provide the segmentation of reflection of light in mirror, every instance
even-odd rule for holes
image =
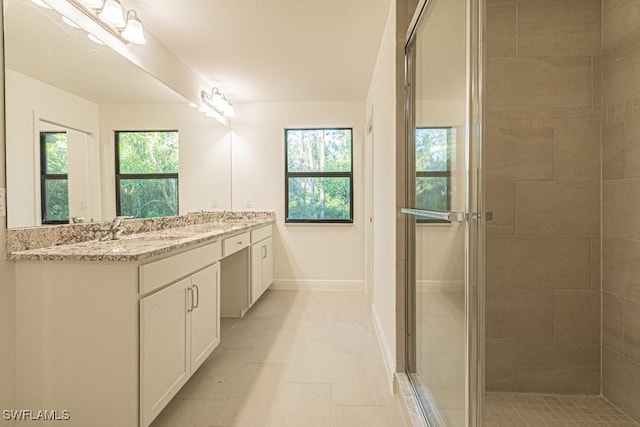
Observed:
[[[106,1],[102,9],[98,14],[99,19],[109,25],[115,28],[120,29],[124,28],[126,24],[123,17],[123,9],[118,0],[106,0]]]
[[[62,16],[62,21],[66,24],[74,28],[81,28],[80,26],[70,19],[65,16]]]
[[[129,10],[127,13],[127,20],[126,27],[121,33],[124,38],[132,43],[141,45],[146,44],[146,40],[144,36],[144,32],[143,27],[138,17],[136,12],[133,10]]]

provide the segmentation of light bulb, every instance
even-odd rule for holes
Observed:
[[[106,0],[102,10],[98,15],[101,20],[112,27],[120,29],[125,27],[126,23],[123,17],[123,10],[121,5],[118,0]]]
[[[229,101],[228,105],[225,115],[229,117],[234,117],[236,116],[235,109],[231,103]]]
[[[121,33],[124,38],[128,41],[132,43],[141,45],[146,44],[146,40],[144,36],[144,32],[142,24],[138,18],[136,12],[132,10],[127,12],[127,20],[126,27]]]

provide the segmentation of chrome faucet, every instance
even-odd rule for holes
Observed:
[[[123,220],[133,218],[129,216],[116,216],[111,223],[110,228],[106,231],[104,235],[99,238],[99,242],[100,241],[116,240],[120,238],[122,233],[126,227],[123,226]]]

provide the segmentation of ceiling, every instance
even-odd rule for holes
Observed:
[[[121,0],[124,7],[136,9],[145,28],[206,80],[220,87],[236,103],[259,102],[289,102],[360,101],[365,100],[391,0],[164,0],[160,2],[145,0]]]

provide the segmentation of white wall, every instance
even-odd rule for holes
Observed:
[[[396,276],[396,172],[395,168],[396,154],[396,120],[395,25],[396,9],[392,0],[366,103],[366,111],[373,109],[373,193],[374,197],[373,210],[374,223],[373,232],[373,282],[371,286],[373,294],[373,312],[374,320],[390,379],[395,371],[396,361]]]
[[[7,142],[6,146],[7,164],[7,178],[9,191],[7,195],[7,202],[10,207],[8,226],[12,228],[39,225],[39,210],[40,205],[38,188],[39,164],[38,132],[40,120],[46,120],[67,127],[83,131],[91,135],[98,135],[98,106],[86,100],[8,69],[6,79],[6,115],[7,125],[6,134]]]
[[[192,210],[212,209],[212,199],[216,197],[218,209],[231,209],[231,137],[229,129],[216,120],[205,116],[186,104],[166,104],[162,105],[100,105],[100,132],[103,155],[103,197],[104,214],[107,218],[115,216],[115,196],[114,131],[119,130],[179,130],[179,206],[180,214],[184,214]]]
[[[13,264],[5,261],[6,247],[6,223],[4,217],[0,217],[0,411],[15,408],[15,292]],[[5,188],[5,160],[4,119],[0,126],[0,188]],[[3,60],[3,43],[0,43],[0,64]],[[11,424],[0,417],[0,426],[7,426]],[[3,111],[4,105],[0,102],[0,117],[4,117]],[[0,77],[4,72],[3,63],[0,67]],[[0,40],[4,37],[0,34]]]
[[[357,102],[340,103],[261,103],[240,105],[236,106],[237,117],[232,120],[233,136],[232,140],[233,162],[233,209],[245,209],[248,197],[254,209],[276,210],[276,232],[274,242],[274,264],[275,288],[363,290],[364,258],[362,153],[364,134],[364,104]],[[354,179],[354,224],[327,225],[284,224],[285,185],[284,128],[353,127]]]

